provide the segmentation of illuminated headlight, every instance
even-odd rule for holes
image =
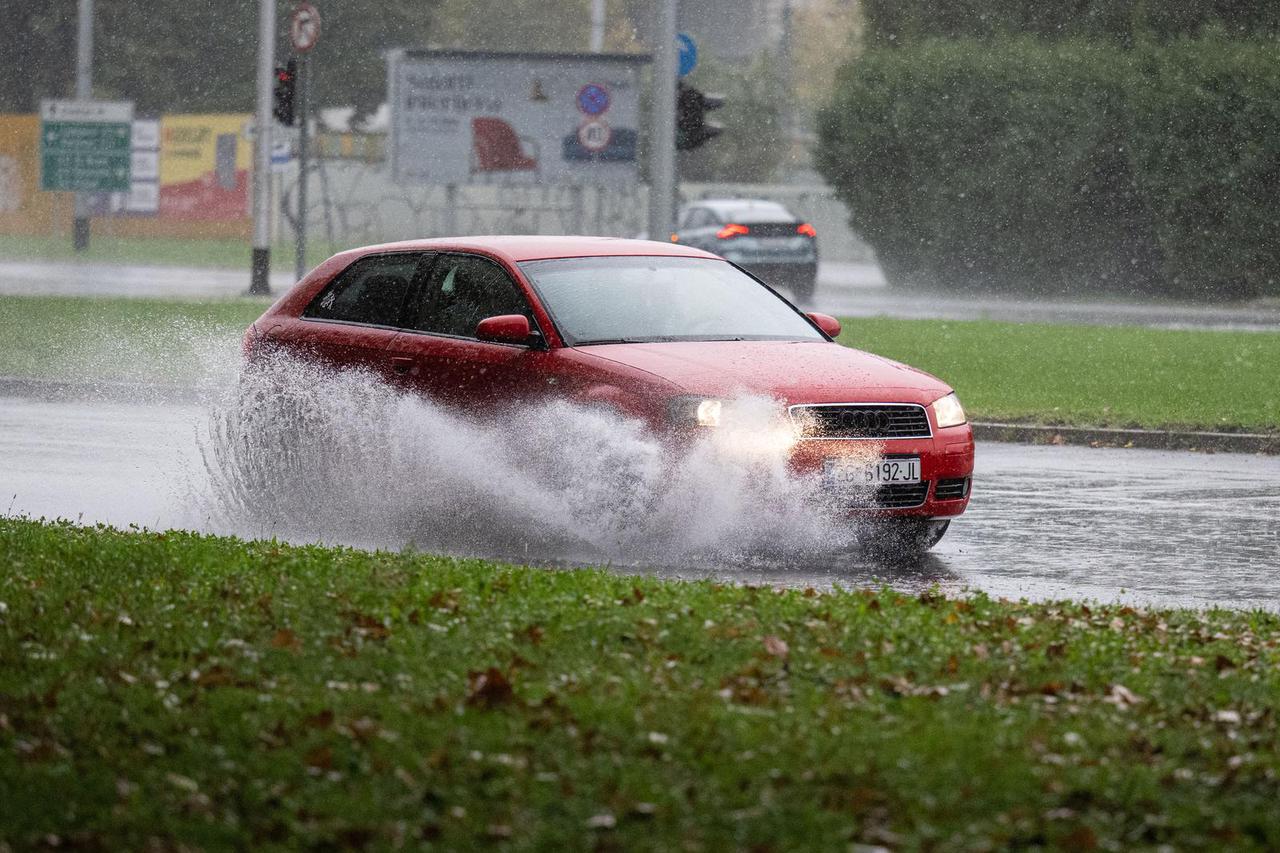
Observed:
[[[721,400],[695,397],[684,397],[673,400],[670,409],[671,418],[675,423],[690,424],[705,427],[718,427],[721,422],[722,404]]]
[[[943,428],[956,426],[964,424],[967,420],[966,415],[955,393],[951,393],[932,403],[932,407],[938,427]]]

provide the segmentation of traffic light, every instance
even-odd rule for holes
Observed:
[[[676,114],[677,133],[676,138],[676,148],[681,151],[695,149],[722,133],[723,129],[720,125],[706,121],[706,112],[723,107],[725,99],[722,95],[706,94],[682,82],[678,84]]]
[[[273,114],[280,123],[286,126],[292,126],[295,122],[295,97],[297,81],[297,64],[296,59],[290,58],[286,65],[276,67],[275,72],[274,101]]]

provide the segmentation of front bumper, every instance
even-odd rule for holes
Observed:
[[[971,495],[974,464],[974,444],[969,424],[943,429],[934,428],[932,437],[877,440],[804,439],[798,442],[791,453],[791,467],[801,476],[820,476],[825,459],[852,456],[869,459],[876,457],[919,456],[921,464],[921,484],[913,489],[897,487],[857,500],[851,500],[847,508],[851,515],[871,514],[898,517],[946,519],[960,515],[966,510]]]

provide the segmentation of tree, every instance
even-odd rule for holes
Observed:
[[[133,100],[140,115],[165,112],[252,111],[255,101],[258,0],[224,0],[215,4],[192,4],[183,0],[98,0],[95,4],[95,96]],[[324,22],[322,40],[313,53],[313,93],[318,104],[355,105],[359,113],[373,110],[385,97],[385,64],[382,52],[391,47],[424,45],[432,35],[432,13],[439,0],[346,0],[319,4]],[[0,66],[0,109],[27,112],[35,110],[42,98],[70,96],[74,88],[76,5],[64,0],[51,9],[38,9],[24,0],[0,0],[6,26],[0,30],[0,54],[7,58]],[[278,30],[277,56],[283,59],[289,50],[287,31],[292,2],[277,0]]]

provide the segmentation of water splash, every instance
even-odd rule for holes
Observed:
[[[679,448],[653,435],[641,421],[559,400],[520,409],[519,416],[478,419],[396,390],[359,371],[334,372],[289,358],[266,360],[215,403],[202,449],[208,487],[198,510],[217,528],[247,535],[381,547],[412,546],[423,550],[535,560],[627,563],[778,558],[853,547],[859,528],[838,511],[813,477],[797,476],[787,464],[792,434],[776,401],[751,396],[725,402],[724,425]]]

